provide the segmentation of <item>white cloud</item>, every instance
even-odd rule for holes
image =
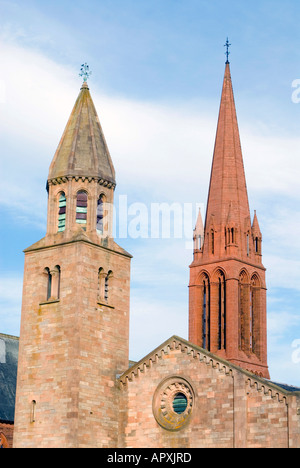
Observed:
[[[2,273],[0,277],[0,313],[1,333],[13,334],[19,336],[20,321],[21,313],[22,287],[23,283],[23,279],[21,275],[9,273],[5,275]]]
[[[142,102],[102,94],[91,80],[91,91],[117,172],[117,181],[126,192],[146,203],[152,197],[156,200],[206,202],[217,117],[207,113],[207,102],[195,110],[195,103],[158,103]],[[45,186],[49,166],[80,88],[80,82],[73,69],[58,64],[38,52],[2,40],[0,44],[2,59],[6,72],[0,88],[0,114],[1,170],[0,203],[25,222],[30,219],[38,226],[45,226],[47,200]],[[295,216],[298,206],[300,160],[298,156],[299,139],[285,136],[264,134],[244,122],[241,136],[250,198],[263,200],[258,218],[263,220],[263,234],[268,243],[267,253],[264,260],[268,269],[268,277],[273,288],[280,286],[299,290],[298,274],[300,265],[298,258],[299,223]],[[175,299],[178,292],[174,285],[185,282],[182,287],[187,288],[188,278],[189,253],[167,244],[147,250],[147,239],[136,250],[134,257],[131,324],[131,342],[138,354],[153,348],[173,333],[186,335],[188,306],[183,299],[170,301],[171,293]],[[10,321],[15,330],[20,312],[20,279],[7,278],[1,283],[2,327]],[[162,282],[165,286],[166,297],[157,294],[150,302],[151,288]],[[273,315],[270,322],[273,332],[281,317]],[[283,216],[282,210],[274,210],[274,206],[281,207],[289,199],[289,207]],[[280,241],[287,236],[288,257]],[[13,294],[15,281],[18,285],[18,295]]]

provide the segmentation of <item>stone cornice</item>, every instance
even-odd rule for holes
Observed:
[[[75,180],[76,182],[81,181],[83,182],[87,180],[89,182],[95,181],[96,182],[100,185],[114,190],[116,186],[116,182],[111,180],[106,179],[93,176],[88,176],[70,175],[66,175],[68,176],[57,177],[52,179],[48,179],[47,184],[47,190],[50,185],[58,185],[66,183],[71,180]]]
[[[46,239],[45,237],[36,243],[31,246],[27,248],[22,252],[27,253],[34,251],[50,249],[54,249],[63,245],[70,245],[75,243],[80,242],[92,245],[100,249],[103,249],[110,252],[114,254],[125,256],[125,257],[132,258],[132,255],[127,252],[127,251],[116,244],[116,242],[113,242],[113,246],[115,249],[104,245],[98,244],[89,239],[86,235],[82,234],[83,235],[76,235],[72,238],[64,240],[64,239],[61,235],[61,239],[59,239],[54,243],[46,244]],[[55,234],[59,236],[61,233]]]

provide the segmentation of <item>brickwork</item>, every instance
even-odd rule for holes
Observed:
[[[293,402],[294,408],[299,402],[299,396],[287,395],[275,386],[268,385],[266,380],[255,380],[254,376],[204,351],[177,337],[171,339],[123,375],[120,379],[120,409],[121,423],[119,439],[119,447],[204,448],[285,448],[299,445],[300,416],[294,411],[289,415],[289,405]],[[167,378],[176,380],[180,377],[189,382],[193,388],[195,395],[191,418],[187,426],[175,431],[163,428],[154,418],[153,398],[158,387]],[[287,429],[289,424],[294,426],[292,431]]]
[[[118,416],[114,386],[115,375],[128,367],[129,287],[129,258],[112,251],[81,241],[26,253],[19,362],[19,373],[16,404],[15,446],[33,445],[38,446],[88,446],[109,446],[115,441]],[[46,286],[44,270],[46,266],[53,267],[59,264],[61,272],[59,299],[46,300]],[[103,301],[99,303],[98,290],[98,268],[113,272],[107,305]],[[30,416],[32,401],[36,401],[35,420],[30,423]]]

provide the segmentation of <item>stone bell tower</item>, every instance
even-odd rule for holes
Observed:
[[[267,362],[266,295],[265,269],[262,263],[262,238],[256,212],[252,224],[251,222],[245,174],[229,64],[227,59],[225,71],[213,160],[205,223],[203,228],[202,219],[198,218],[194,239],[194,259],[190,268],[189,340],[197,345],[217,354],[238,365],[263,377],[269,378]]]
[[[50,167],[47,183],[48,197],[48,213],[47,232],[44,238],[25,250],[25,263],[15,417],[14,448],[46,448],[115,447],[117,443],[118,425],[118,395],[115,383],[117,375],[128,369],[129,327],[130,255],[115,243],[112,237],[112,210],[115,185],[115,171],[97,114],[89,90],[86,73],[80,92]]]

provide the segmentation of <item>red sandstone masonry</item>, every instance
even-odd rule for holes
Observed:
[[[203,448],[276,448],[299,447],[300,417],[296,415],[295,407],[300,404],[300,394],[292,395],[268,384],[265,380],[255,379],[255,376],[227,363],[175,336],[123,375],[120,379],[120,402],[121,422],[119,440],[119,447]],[[160,426],[154,418],[152,405],[154,392],[164,378],[180,376],[192,382],[196,397],[191,420],[187,426],[177,432],[168,431]]]
[[[128,367],[129,287],[130,261],[129,257],[83,241],[79,241],[28,252],[25,261],[24,287],[17,389],[14,447],[110,447],[116,445],[118,426],[118,400],[114,384],[116,375]],[[59,301],[46,301],[46,285],[43,271],[46,266],[53,267],[58,264],[61,269],[61,293]],[[114,275],[110,293],[113,300],[107,306],[98,302],[98,271],[101,266],[106,271],[112,270]],[[30,422],[31,401],[36,400],[35,422]]]
[[[255,215],[252,229],[244,168],[229,65],[227,63],[225,71],[213,160],[204,233],[204,243],[201,250],[194,249],[194,259],[190,267],[189,314],[189,340],[197,345],[203,346],[236,364],[259,375],[269,378],[267,359],[266,290],[265,268],[262,264],[261,249],[261,235],[256,214]],[[207,292],[206,321],[210,323],[210,346],[203,344],[203,281],[205,277],[211,293]],[[219,346],[219,283],[220,272],[225,278],[225,304],[226,314],[222,309],[222,346]],[[252,322],[250,318],[250,290],[253,277],[258,278],[259,287],[257,287],[255,305],[252,309],[253,313],[252,348],[250,346],[250,330]],[[248,278],[244,296],[240,298],[239,280],[242,270]],[[258,236],[257,250],[255,244],[255,236]],[[224,346],[224,336],[226,336],[226,345]]]

